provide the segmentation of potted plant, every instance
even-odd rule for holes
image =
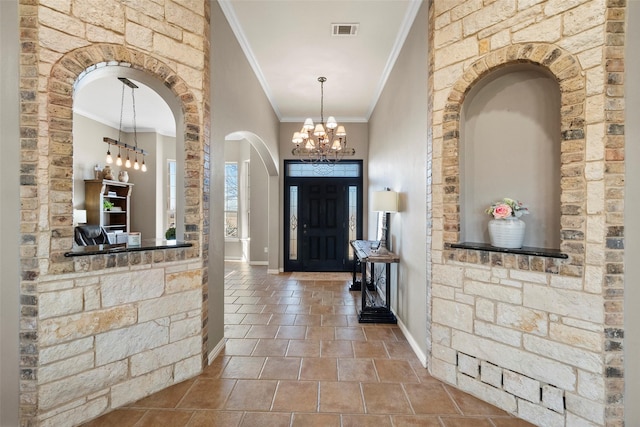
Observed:
[[[110,201],[105,199],[104,201],[103,199],[103,209],[107,211],[111,210],[114,206],[114,204]]]
[[[169,227],[165,233],[165,236],[166,240],[175,240],[176,238],[176,228],[174,227]]]
[[[522,247],[526,225],[520,218],[521,216],[529,213],[528,208],[521,202],[517,200],[509,198],[504,198],[501,200],[493,203],[484,211],[493,217],[488,226],[491,245],[496,247],[516,249]]]

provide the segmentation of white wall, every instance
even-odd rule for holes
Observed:
[[[18,71],[19,55],[18,4],[14,1],[0,1],[0,43],[2,55],[0,70],[0,165],[0,234],[2,238],[0,249],[0,323],[0,425],[9,427],[18,425],[19,402],[19,343],[18,339],[19,321],[19,258],[20,224],[18,207],[20,203],[19,182],[20,178],[19,85]]]
[[[637,282],[640,277],[640,224],[638,213],[640,209],[640,160],[640,121],[637,116],[640,109],[640,50],[640,0],[629,0],[628,5],[628,18],[626,58],[626,125],[626,140],[625,144],[626,162],[625,228],[625,358],[625,421],[628,426],[640,426],[640,389],[640,364],[638,360],[640,353],[640,312],[637,308],[640,304],[640,287]]]
[[[427,143],[428,139],[427,84],[428,77],[427,66],[428,51],[427,24],[428,19],[427,2],[423,2],[414,23],[369,123],[369,194],[387,187],[400,193],[400,212],[391,215],[390,233],[391,249],[399,255],[401,260],[392,284],[392,307],[416,352],[425,364],[428,351],[428,321],[427,244],[425,240],[427,233]],[[369,236],[375,236],[376,224],[376,215],[370,215],[368,226]]]

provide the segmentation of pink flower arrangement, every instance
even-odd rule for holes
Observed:
[[[490,205],[485,212],[490,215],[492,215],[494,219],[505,219],[513,217],[518,218],[523,215],[529,213],[528,209],[523,203],[511,198],[503,198],[501,201],[495,202]]]

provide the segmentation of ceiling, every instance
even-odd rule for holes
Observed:
[[[278,117],[282,122],[298,122],[310,116],[317,121],[320,116],[320,84],[317,80],[321,75],[327,78],[324,88],[324,114],[335,116],[339,122],[366,122],[371,114],[419,8],[422,0],[219,0],[219,4]],[[122,82],[111,77],[92,81],[78,88],[74,101],[74,111],[114,127],[119,128],[122,97]],[[166,135],[175,135],[175,128],[167,125],[174,123],[169,106],[152,90],[136,81],[140,89],[135,89],[137,131],[153,130]],[[131,90],[126,87],[123,115],[123,130],[132,130]],[[332,24],[357,24],[356,35],[332,35]]]

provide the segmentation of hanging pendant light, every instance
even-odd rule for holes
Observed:
[[[324,92],[323,88],[326,81],[326,77],[318,77],[318,81],[321,85],[321,94],[320,123],[314,125],[313,121],[310,117],[305,120],[301,130],[293,134],[292,142],[297,146],[292,151],[293,155],[300,158],[303,161],[333,163],[340,161],[345,155],[350,156],[355,155],[355,149],[351,148],[347,148],[347,137],[345,127],[338,124],[334,116],[329,116],[326,123],[324,121],[324,113],[323,109],[324,99]],[[315,141],[310,136],[316,137]]]
[[[111,155],[110,148],[110,146],[112,145],[108,144],[108,149],[106,158],[106,162],[107,164],[111,164],[113,163],[113,159]]]
[[[118,166],[122,166],[123,163],[120,151],[120,146],[118,146],[118,155],[116,161],[116,165]]]
[[[147,169],[144,158],[147,154],[144,149],[138,148],[136,116],[135,91],[133,91],[139,87],[129,79],[122,77],[117,78],[123,83],[121,99],[121,107],[118,140],[113,139],[105,136],[102,140],[108,144],[106,163],[113,163],[113,159],[110,150],[111,145],[118,146],[118,154],[115,162],[117,166],[123,166],[123,161],[121,154],[121,148],[126,149],[126,160],[124,163],[125,168],[131,168],[132,164],[130,157],[132,151],[135,157],[133,168],[137,170],[147,171]],[[131,88],[132,109],[133,119],[134,144],[132,145],[122,142],[122,127],[124,107],[125,86]],[[138,161],[138,154],[142,155],[142,167]]]

